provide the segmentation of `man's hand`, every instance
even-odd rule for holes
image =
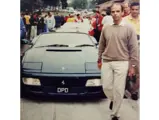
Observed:
[[[134,76],[136,74],[135,67],[131,66],[129,69],[128,74],[129,77],[130,75],[131,79],[133,75]]]
[[[101,70],[102,64],[102,60],[100,59],[99,58],[97,62],[99,70]]]

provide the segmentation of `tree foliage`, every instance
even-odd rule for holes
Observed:
[[[68,6],[67,0],[61,0],[63,10],[64,9]]]
[[[23,11],[27,9],[28,11],[32,11],[33,9],[37,9],[41,7],[44,7],[48,5],[53,6],[55,7],[60,5],[60,1],[62,5],[62,7],[63,9],[67,7],[68,6],[67,1],[68,0],[21,0],[21,10]]]
[[[76,8],[74,9],[79,8],[83,9],[87,8],[88,4],[87,0],[73,0],[72,5],[72,7]]]
[[[32,11],[34,9],[39,8],[43,6],[43,0],[21,0],[21,10],[23,11],[27,9],[28,11]]]
[[[105,2],[109,1],[111,0],[92,0],[92,3],[95,4],[101,4]]]

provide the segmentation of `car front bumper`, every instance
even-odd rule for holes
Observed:
[[[38,86],[33,86],[23,85],[22,88],[23,86],[23,91],[25,94],[29,94],[43,96],[54,96],[52,97],[61,96],[69,96],[74,97],[72,96],[87,97],[105,97],[104,93],[103,92],[102,86],[94,87],[74,87],[68,88],[71,90],[67,93],[63,93],[65,92],[58,93],[57,91],[57,87],[52,87],[44,86],[46,87]]]

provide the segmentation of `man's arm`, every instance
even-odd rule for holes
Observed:
[[[139,64],[139,48],[138,44],[137,37],[135,30],[131,27],[129,29],[129,40],[128,44],[129,54],[130,58],[129,56],[130,60],[129,62],[131,63],[129,63],[130,67],[133,66],[137,66],[138,68]]]
[[[104,26],[102,30],[99,42],[98,55],[98,60],[100,61],[102,58],[102,53],[104,52],[106,45],[106,40],[104,36],[105,26]]]

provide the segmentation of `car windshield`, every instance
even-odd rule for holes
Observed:
[[[94,45],[92,41],[88,35],[87,34],[73,33],[54,33],[50,34],[44,34],[39,37],[34,46],[34,47],[47,46],[56,44],[63,45],[71,47],[74,47],[85,44],[86,45],[92,46]]]

